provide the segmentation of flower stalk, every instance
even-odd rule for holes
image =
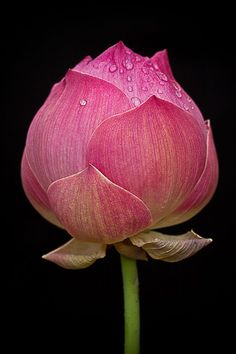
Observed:
[[[121,255],[121,265],[123,284],[124,306],[124,354],[139,354],[140,348],[140,317],[139,294],[139,284],[138,275],[137,264],[136,260],[132,259],[126,257]]]

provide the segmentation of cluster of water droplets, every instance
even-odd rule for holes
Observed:
[[[147,98],[153,94],[165,98],[169,92],[173,92],[181,107],[187,111],[190,111],[194,109],[194,105],[190,97],[186,96],[185,92],[183,92],[180,86],[173,78],[169,78],[159,67],[158,63],[154,63],[148,58],[144,58],[147,60],[141,64],[142,58],[127,49],[123,59],[119,64],[113,60],[111,60],[107,68],[110,75],[117,75],[117,77],[121,76],[125,79],[126,83],[126,89],[131,101],[135,107],[141,104],[141,99],[135,96],[135,92],[137,96],[139,94],[136,92],[137,88],[134,83],[135,79],[135,75],[134,70],[135,66],[139,65],[140,69],[140,76],[142,84],[141,88],[139,88],[143,93],[142,95],[140,91],[140,97],[146,96]],[[79,101],[81,106],[86,106],[87,100],[83,98]],[[121,89],[125,88],[125,87],[121,87]]]
[[[148,87],[144,86],[142,88],[143,91],[149,91],[151,86],[153,86],[154,86],[152,89],[151,90],[153,94],[157,94],[157,96],[162,95],[164,92],[164,85],[168,82],[168,78],[166,74],[161,71],[157,63],[154,63],[150,60],[148,60],[141,70],[143,74],[144,79],[147,83]],[[160,88],[155,88],[155,85],[156,84],[153,85],[153,81],[154,82],[157,81],[159,85],[163,86],[163,89],[159,87]]]
[[[109,67],[108,71],[109,70],[110,74],[123,75],[127,83],[126,89],[131,96],[134,91],[133,81],[133,77],[132,72],[136,64],[141,62],[141,58],[137,55],[133,54],[128,48],[125,52],[125,56],[121,62],[120,67],[116,64],[115,65],[114,60]],[[137,97],[133,96],[131,97],[131,101],[135,107],[141,104],[141,100]],[[143,91],[148,91],[148,87],[142,87]]]

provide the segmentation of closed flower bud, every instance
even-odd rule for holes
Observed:
[[[143,57],[132,52],[120,42],[94,59],[87,57],[74,68],[68,71],[63,79],[53,87],[46,101],[34,118],[29,129],[22,161],[22,181],[25,193],[36,210],[49,221],[66,230],[73,237],[67,244],[43,257],[67,268],[84,268],[105,255],[107,245],[114,245],[119,252],[128,256],[139,259],[147,259],[147,254],[153,258],[169,261],[177,261],[193,254],[212,240],[200,237],[192,231],[180,236],[169,236],[152,230],[177,224],[192,218],[207,204],[213,195],[217,185],[218,175],[218,162],[209,121],[204,121],[201,112],[193,101],[174,79],[165,50],[157,53],[151,58]]]

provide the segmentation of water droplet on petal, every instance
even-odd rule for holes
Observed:
[[[177,97],[181,98],[182,96],[181,92],[177,90],[176,91],[175,93]]]
[[[188,111],[189,109],[189,107],[185,104],[183,105],[185,110]]]
[[[164,92],[160,89],[158,89],[158,93],[161,94]]]
[[[165,82],[164,81],[160,81],[159,84],[163,86],[164,84],[165,86]]]
[[[109,69],[109,71],[113,73],[114,72],[117,70],[117,66],[114,64],[112,64]]]
[[[155,62],[153,65],[155,70],[158,70],[159,68],[159,67]]]
[[[145,86],[143,86],[142,89],[144,91],[148,91],[148,88]]]
[[[126,52],[126,54],[130,55],[131,54],[131,50],[127,49]]]
[[[124,67],[128,70],[132,70],[133,68],[133,64],[129,59],[125,59],[122,63]]]
[[[87,104],[87,100],[83,99],[79,99],[81,100],[79,102],[81,106],[85,106]]]
[[[133,91],[133,87],[132,86],[128,86],[128,91],[131,92]]]
[[[142,71],[144,74],[148,74],[148,69],[146,67],[142,67]]]
[[[136,97],[132,97],[131,100],[135,106],[137,106],[141,104],[141,103],[140,99]]]
[[[181,91],[181,88],[177,82],[173,81],[172,84],[175,89],[179,91]]]
[[[194,108],[194,106],[191,106],[192,111]]]
[[[187,101],[191,103],[192,101],[192,100],[188,95],[187,100]]]
[[[121,74],[125,71],[123,69],[122,67],[119,71]]]
[[[159,71],[156,73],[160,80],[167,81],[168,81],[168,78],[167,77],[163,72]]]
[[[132,80],[131,76],[127,76],[127,81],[129,82],[133,81]]]
[[[133,68],[133,64],[131,62],[127,62],[126,65],[126,69],[128,70],[132,70]]]

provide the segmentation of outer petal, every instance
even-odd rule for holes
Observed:
[[[48,195],[51,206],[60,221],[71,235],[83,241],[96,242],[109,244],[124,240],[127,237],[143,230],[151,224],[151,216],[150,212],[143,202],[135,196],[110,181],[95,168],[92,165],[80,173],[54,182],[48,189]]]
[[[146,82],[145,86],[146,88],[146,97],[153,95],[170,102],[176,105],[191,114],[193,118],[197,120],[202,127],[204,123],[203,117],[198,107],[185,91],[181,87],[174,78],[168,60],[167,51],[157,52],[149,61],[144,62],[142,69],[143,77]],[[141,101],[145,99],[142,88],[139,89],[141,90],[137,93],[137,97],[140,97]]]
[[[78,70],[75,70],[80,72],[81,70],[82,69],[88,65],[91,60],[92,62],[92,58],[90,56],[86,56],[83,60],[76,65],[76,69]]]
[[[49,261],[53,262],[62,267],[68,269],[80,269],[85,268],[91,265],[98,259],[104,258],[106,254],[106,245],[102,244],[85,242],[82,242],[76,239],[73,239],[68,242],[62,246],[58,248],[43,256],[43,258]]]
[[[212,197],[216,189],[218,181],[218,173],[219,173],[217,156],[216,152],[212,133],[209,120],[207,123],[208,130],[207,141],[207,152],[205,166],[202,174],[192,191],[188,198],[184,201],[182,205],[169,216],[165,218],[158,223],[155,228],[160,227],[164,227],[180,223],[185,221],[191,218],[195,215],[201,210],[205,207]]]
[[[112,181],[142,199],[151,211],[154,222],[156,222],[173,211],[185,200],[200,177],[204,167],[206,152],[205,132],[200,129],[198,123],[187,113],[165,101],[152,97],[142,105],[131,111],[112,117],[101,124],[95,132],[90,142],[88,150],[88,162],[95,166]]]
[[[21,166],[21,175],[23,188],[26,195],[31,203],[38,212],[45,218],[50,222],[60,227],[62,227],[58,220],[54,214],[50,209],[48,198],[46,193],[41,186],[32,171],[28,163],[27,158],[24,151]]]
[[[168,53],[166,49],[159,51],[153,55],[151,58],[151,62],[152,60],[155,69],[158,69],[170,78],[174,79],[171,67],[169,62]]]
[[[206,239],[201,237],[194,232],[190,231],[182,235],[175,236],[173,235],[167,235],[160,233],[151,231],[138,234],[130,239],[133,244],[144,249],[148,254],[152,258],[161,260],[169,262],[176,262],[182,260],[191,256],[207,245],[212,242],[212,239]]]
[[[29,131],[26,144],[26,153],[31,167],[45,190],[53,181],[78,172],[85,168],[85,153],[89,139],[95,128],[105,119],[111,115],[125,111],[130,108],[129,102],[125,95],[118,89],[112,85],[99,79],[73,71],[69,71],[66,76],[65,83],[60,84],[57,90],[61,89],[61,85],[65,86],[56,101],[52,96],[54,91],[49,97],[42,109],[38,112],[31,125]]]
[[[130,100],[132,105],[136,106],[145,101],[151,96],[154,95],[160,98],[168,101],[187,111],[202,125],[204,124],[202,115],[197,106],[175,80],[171,71],[168,59],[167,51],[161,51],[157,53],[150,59],[147,57],[143,57],[135,53],[128,48],[121,42],[109,48],[102,54],[92,61],[88,60],[86,65],[79,63],[74,70],[92,75],[103,79],[113,84],[123,91]]]

